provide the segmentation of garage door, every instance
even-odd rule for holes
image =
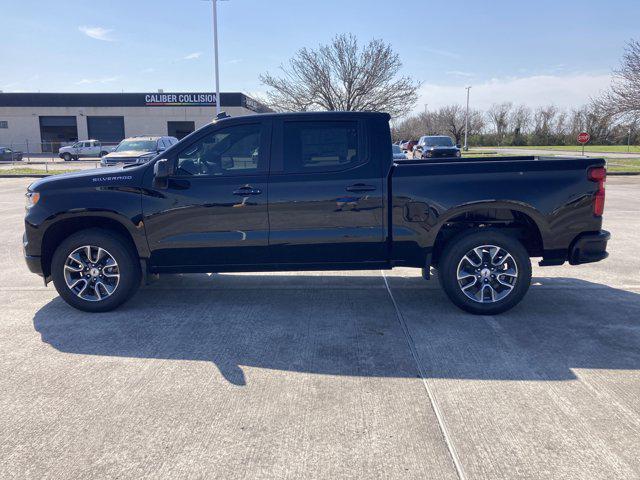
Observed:
[[[78,140],[76,116],[40,116],[39,118],[42,147],[42,152],[56,151],[61,146]]]
[[[195,130],[195,122],[191,121],[167,121],[168,131],[168,135],[175,137],[180,140]]]
[[[99,140],[104,143],[117,143],[125,138],[124,121],[124,117],[120,116],[88,116],[87,119],[88,134],[90,139]]]

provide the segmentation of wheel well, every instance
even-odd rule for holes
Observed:
[[[45,233],[42,244],[42,267],[45,278],[51,274],[51,262],[54,252],[64,239],[82,230],[94,228],[98,228],[116,233],[129,242],[134,251],[137,251],[134,241],[126,227],[117,221],[106,217],[78,217],[61,220],[50,227]]]
[[[519,211],[508,209],[483,209],[464,213],[450,219],[441,227],[435,240],[432,255],[432,264],[437,266],[439,258],[448,241],[455,236],[471,228],[480,229],[487,228],[498,229],[502,232],[517,238],[523,245],[531,257],[538,257],[543,255],[543,243],[540,231],[534,220],[529,216]]]

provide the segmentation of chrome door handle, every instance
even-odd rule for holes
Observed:
[[[234,195],[243,196],[259,195],[262,193],[262,189],[254,188],[250,186],[242,186],[244,187],[240,187],[233,192]]]
[[[361,184],[355,184],[347,187],[346,186],[346,191],[351,192],[366,192],[375,191],[376,187],[371,185]]]

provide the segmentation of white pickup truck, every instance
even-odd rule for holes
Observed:
[[[61,147],[59,150],[59,157],[66,161],[77,160],[81,157],[102,157],[115,150],[115,146],[108,146],[103,144],[97,140],[87,140],[74,143],[73,145]]]

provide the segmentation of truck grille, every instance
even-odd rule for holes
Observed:
[[[139,159],[137,158],[139,157],[119,157],[117,158],[103,158],[102,161],[104,165],[116,165],[120,163],[128,164],[137,163]]]

